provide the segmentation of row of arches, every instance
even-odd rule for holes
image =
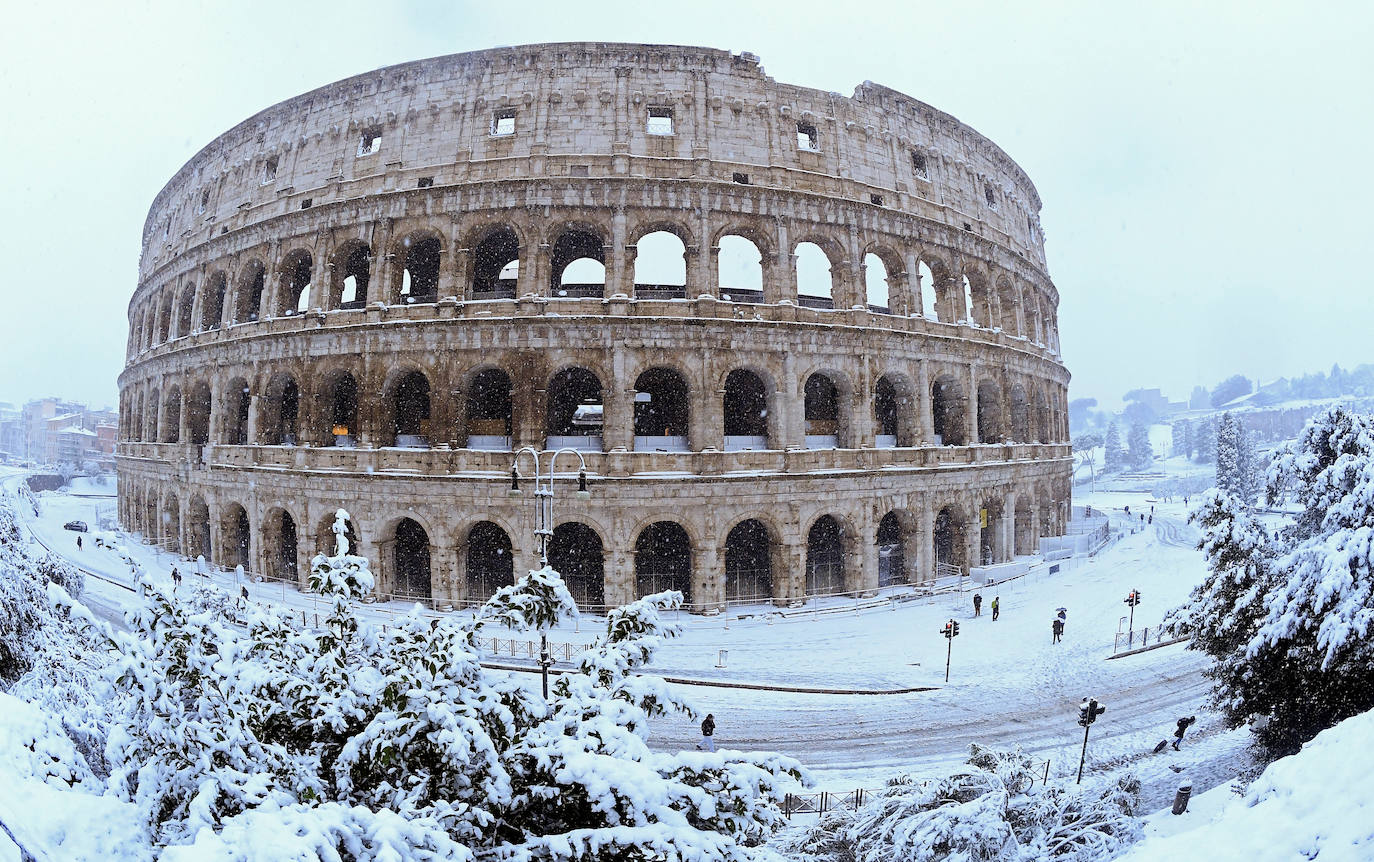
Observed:
[[[954,255],[847,238],[839,240],[823,227],[800,233],[797,241],[765,224],[743,223],[719,231],[703,253],[690,226],[656,218],[641,223],[618,244],[614,236],[624,226],[572,220],[540,229],[500,223],[477,225],[460,241],[450,241],[437,228],[417,226],[388,241],[374,225],[319,252],[307,241],[280,254],[245,252],[235,262],[188,274],[152,295],[131,314],[129,355],[196,332],[307,311],[360,308],[372,302],[399,305],[434,302],[444,295],[472,300],[507,299],[529,294],[571,298],[602,297],[619,293],[646,299],[683,299],[704,293],[737,302],[790,302],[814,308],[865,308],[883,313],[922,315],[943,322],[976,324],[1058,348],[1056,313],[1048,294],[1022,277],[978,263],[961,264]]]
[[[786,448],[879,448],[986,443],[1047,443],[1065,439],[1062,391],[1023,377],[971,369],[924,368],[914,375],[898,367],[880,374],[867,392],[845,371],[821,366],[798,381],[779,381],[763,366],[736,367],[709,383],[691,371],[668,365],[649,366],[635,375],[631,392],[619,392],[591,368],[575,364],[561,368],[541,382],[519,368],[480,366],[455,381],[437,369],[400,364],[371,386],[362,386],[363,370],[329,363],[298,375],[288,370],[229,378],[213,388],[208,380],[125,389],[120,407],[125,440],[163,443],[430,447],[437,444],[508,451],[515,444],[600,451],[619,445],[642,451],[699,451],[708,447],[730,451]]]
[[[729,523],[714,540],[674,517],[648,518],[618,547],[617,538],[595,523],[572,519],[556,525],[548,547],[548,562],[562,574],[578,604],[592,610],[668,589],[683,592],[687,605],[699,609],[728,604],[751,604],[877,589],[922,581],[935,575],[1035,553],[1039,536],[1060,533],[1067,503],[1052,498],[1049,484],[1012,493],[990,492],[922,511],[894,508],[883,513],[867,528],[846,512],[821,513],[804,526],[796,545],[785,540],[786,530],[768,514],[748,514]],[[233,499],[214,506],[193,490],[183,502],[176,487],[160,490],[156,483],[132,483],[120,499],[122,523],[174,552],[278,579],[302,582],[314,552],[332,552],[334,515],[323,506],[314,524],[304,523],[285,505],[266,505],[258,516]],[[375,563],[384,596],[441,603],[480,603],[514,580],[516,572],[535,565],[534,548],[513,542],[513,527],[501,517],[478,517],[454,532],[421,514],[409,513],[373,521],[370,530],[360,530],[356,520],[346,524],[350,545]]]

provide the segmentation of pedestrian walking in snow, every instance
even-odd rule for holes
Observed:
[[[1056,619],[1061,623],[1061,632],[1066,624],[1066,608],[1061,607],[1057,609]]]
[[[82,550],[83,545],[82,538],[79,534],[76,538],[76,544],[78,551]]]
[[[241,605],[245,606],[248,602],[249,598],[249,593],[247,589],[246,585],[242,585],[240,593],[241,601]]]
[[[982,599],[981,594],[975,593],[973,597],[974,616],[978,618],[981,614],[981,609]]]
[[[1196,720],[1196,716],[1190,716],[1185,718],[1181,718],[1177,721],[1177,725],[1172,745],[1174,750],[1178,751],[1181,742],[1187,730]]]
[[[1052,620],[1052,643],[1059,643],[1061,642],[1064,624],[1063,620],[1057,617]]]
[[[1153,517],[1152,513],[1147,519],[1147,523],[1152,525]]]
[[[713,714],[708,714],[702,722],[701,727],[702,740],[697,746],[698,749],[715,752],[716,750],[713,738],[715,727],[715,723]]]
[[[991,603],[992,618],[993,622],[998,620],[1000,611],[999,604],[999,597],[994,597]]]
[[[182,577],[177,568],[173,567],[171,574],[174,592],[181,583]]]
[[[1130,514],[1130,509],[1129,505],[1124,506],[1124,511],[1127,516],[1131,515]]]

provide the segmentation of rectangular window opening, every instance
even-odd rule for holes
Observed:
[[[674,135],[674,124],[673,109],[664,107],[650,107],[648,111],[647,132],[651,135]]]
[[[417,188],[431,188],[434,184],[434,178],[431,176],[427,177],[422,177],[417,180]]]
[[[208,189],[202,191],[199,204],[198,212],[203,214],[206,210],[210,196],[210,190]]]
[[[279,163],[279,156],[273,155],[266,160],[264,168],[263,181],[264,184],[273,182],[277,174]]]
[[[740,184],[750,184],[749,174],[741,172],[734,172],[732,176],[733,182]]]
[[[491,124],[491,136],[509,136],[515,133],[516,110],[512,108],[498,110],[494,113]]]
[[[797,122],[797,144],[799,149],[812,152],[819,152],[819,134],[815,126],[811,124],[803,122]]]
[[[926,157],[921,152],[912,151],[911,155],[913,168],[917,176],[924,178],[927,177],[927,166]]]
[[[870,202],[874,205],[883,206],[884,200],[883,196],[878,194],[870,194]]]
[[[302,210],[307,209],[311,207],[313,202],[311,198],[306,198],[301,201],[300,208]]]
[[[986,203],[990,207],[996,208],[996,202],[994,190],[991,184],[985,184],[984,190]]]
[[[366,129],[362,131],[358,150],[358,156],[365,156],[377,153],[381,149],[382,131],[380,127],[375,126]]]
[[[589,165],[581,164],[568,165],[568,175],[574,177],[589,177]]]

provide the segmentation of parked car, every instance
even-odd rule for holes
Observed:
[[[73,520],[64,524],[64,529],[72,531],[83,532],[88,532],[88,526],[85,521]]]

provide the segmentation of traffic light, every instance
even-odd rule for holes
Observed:
[[[1141,594],[1139,590],[1132,590],[1124,600],[1125,603],[1132,607],[1138,606],[1141,601]]]
[[[959,634],[959,623],[954,620],[949,620],[938,632],[948,639],[951,639]]]
[[[1098,704],[1095,699],[1085,698],[1080,705],[1079,710],[1081,712],[1077,723],[1085,728],[1094,723],[1097,717],[1106,711],[1106,707]]]
[[[959,622],[951,620],[951,622],[953,627],[952,631],[952,635],[956,637],[959,633]]]

